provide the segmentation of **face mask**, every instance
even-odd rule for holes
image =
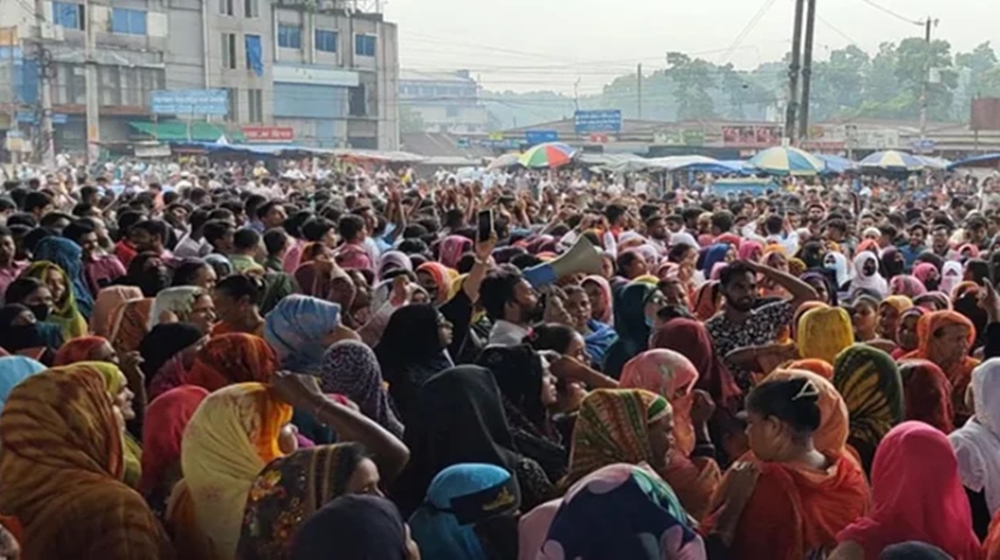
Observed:
[[[37,305],[28,306],[34,315],[37,321],[45,321],[50,314],[51,310],[50,306],[46,304],[35,304]]]

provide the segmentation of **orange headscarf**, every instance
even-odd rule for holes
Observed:
[[[831,363],[821,359],[802,359],[788,363],[787,369],[808,371],[818,375],[828,380],[832,380],[834,369]]]
[[[956,417],[956,425],[961,425],[973,412],[967,405],[965,401],[965,395],[971,380],[972,371],[981,361],[966,355],[953,363],[948,364],[942,363],[941,357],[933,354],[932,341],[934,334],[944,327],[957,325],[966,327],[968,331],[968,342],[971,350],[974,341],[975,333],[975,328],[972,322],[965,316],[955,311],[945,310],[925,314],[917,322],[917,333],[919,340],[918,350],[905,355],[901,359],[915,358],[928,360],[940,367],[947,377],[953,388],[951,397]]]
[[[417,267],[416,272],[424,272],[430,275],[433,279],[437,287],[437,291],[435,303],[440,305],[448,301],[453,275],[453,271],[442,264],[437,262],[426,262]]]
[[[78,362],[93,361],[93,352],[109,341],[103,337],[97,336],[85,336],[72,339],[65,343],[59,349],[55,357],[53,364],[54,367],[70,365]]]
[[[242,333],[231,333],[211,338],[202,349],[198,351],[193,364],[185,379],[187,383],[205,388],[211,392],[235,383],[252,382],[268,383],[278,367],[277,357],[273,349],[260,337]]]
[[[718,281],[708,281],[701,285],[697,291],[693,303],[693,311],[696,318],[702,321],[706,321],[716,314],[719,310],[721,302],[720,286]]]

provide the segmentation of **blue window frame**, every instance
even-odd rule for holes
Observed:
[[[278,46],[282,48],[301,49],[302,47],[302,30],[301,26],[284,24],[279,24],[278,29]]]
[[[84,28],[84,5],[75,3],[54,1],[52,5],[54,23],[65,28],[83,30]]]
[[[112,32],[118,34],[147,35],[147,12],[143,10],[120,8],[112,8],[111,28]]]
[[[372,35],[359,34],[355,36],[355,55],[368,56],[374,57],[376,53],[376,37]]]
[[[338,33],[336,31],[320,29],[315,29],[315,43],[317,51],[333,53],[337,52]]]

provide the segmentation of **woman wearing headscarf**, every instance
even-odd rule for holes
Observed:
[[[320,386],[324,393],[343,395],[358,405],[361,412],[397,437],[403,437],[403,427],[392,409],[390,398],[384,387],[380,365],[374,353],[368,346],[354,340],[345,340],[333,344],[326,352],[320,376]]]
[[[410,518],[409,523],[413,538],[419,546],[422,555],[427,558],[450,558],[472,560],[513,560],[517,558],[517,525],[516,516],[520,503],[519,489],[515,478],[506,470],[495,465],[470,463],[448,466],[433,479],[423,503]]]
[[[941,281],[941,274],[939,268],[932,263],[928,262],[920,262],[915,265],[913,269],[913,277],[922,284],[926,291],[934,291],[938,289]]]
[[[699,374],[695,384],[695,388],[707,391],[715,403],[722,407],[734,409],[738,404],[741,391],[725,363],[714,349],[714,343],[703,323],[690,319],[678,318],[668,322],[654,333],[650,343],[652,347],[675,351],[684,356],[692,363]]]
[[[800,356],[804,359],[820,359],[832,364],[839,353],[854,343],[854,333],[850,317],[846,310],[836,307],[813,308],[799,317],[796,333],[796,340]]]
[[[202,288],[191,286],[169,287],[161,291],[155,296],[147,327],[150,329],[157,324],[171,322],[184,322],[193,324],[204,323],[204,321],[198,321],[191,317],[196,301],[202,297],[211,298]],[[211,318],[214,322],[214,313]]]
[[[87,334],[87,324],[77,305],[69,277],[59,266],[47,261],[36,261],[27,267],[22,273],[22,277],[33,278],[45,284],[53,294],[53,307],[45,321],[59,326],[64,340],[66,340]]]
[[[139,352],[143,359],[141,366],[146,382],[148,398],[150,402],[163,393],[186,382],[187,369],[192,365],[197,351],[209,340],[196,327],[182,323],[170,323],[156,326],[140,343]]]
[[[696,519],[702,519],[708,512],[712,496],[721,480],[721,475],[718,465],[714,459],[715,449],[709,437],[706,412],[711,412],[711,405],[706,405],[706,400],[693,391],[699,376],[695,366],[684,356],[674,351],[658,349],[644,352],[626,364],[621,381],[621,388],[643,389],[661,396],[670,402],[673,412],[673,435],[675,442],[670,451],[664,476],[665,480],[678,491],[681,502],[689,513]]]
[[[918,349],[919,345],[919,339],[917,331],[917,326],[920,318],[928,312],[922,307],[912,307],[903,311],[899,319],[895,339],[897,343],[897,347],[891,354],[894,359],[899,359],[903,356]]]
[[[393,314],[379,343],[374,349],[384,377],[389,384],[389,393],[404,425],[409,425],[417,400],[417,394],[420,386],[436,374],[454,365],[447,351],[451,338],[450,325],[432,304],[416,304],[400,308]]]
[[[880,338],[896,343],[899,325],[903,313],[907,310],[913,307],[913,303],[908,297],[900,295],[893,295],[887,297],[879,303],[878,312],[878,318],[876,328],[876,332]]]
[[[460,235],[449,235],[442,240],[439,246],[439,261],[447,268],[454,269],[463,254],[472,250],[473,246],[473,241],[467,237]]]
[[[362,445],[355,443],[342,443],[301,450],[272,461],[257,475],[249,491],[241,526],[237,557],[243,560],[284,560],[290,558],[292,546],[302,523],[318,510],[340,496],[354,494],[367,494],[382,496],[378,469]]]
[[[76,366],[56,371],[52,370],[34,375],[23,381],[11,392],[0,418],[0,476],[5,482],[0,488],[0,510],[16,517],[23,527],[25,538],[21,544],[23,558],[106,558],[148,560],[175,557],[170,543],[153,514],[140,496],[121,481],[124,473],[122,429],[104,383],[86,367]]]
[[[731,251],[735,252],[733,246],[727,243],[715,243],[704,250],[699,268],[703,273],[706,278],[710,277],[712,271],[716,264],[726,262]]]
[[[562,500],[542,543],[537,558],[547,560],[566,558],[681,558],[706,559],[705,544],[690,523],[684,510],[670,486],[653,473],[640,466],[625,464],[612,464],[595,471],[574,485]]]
[[[904,422],[887,433],[876,453],[872,471],[872,509],[868,515],[852,523],[836,536],[840,544],[831,557],[877,560],[888,546],[909,541],[917,541],[939,547],[956,560],[979,560],[982,552],[978,539],[972,528],[972,521],[959,477],[959,467],[955,454],[943,433],[921,422]]]
[[[903,387],[896,363],[885,352],[864,344],[855,344],[838,355],[835,361],[833,383],[843,396],[848,409],[850,420],[849,444],[858,452],[865,472],[869,472],[876,449],[881,440],[890,429],[904,419]]]
[[[899,275],[903,274],[906,265],[905,258],[901,252],[892,245],[883,249],[880,255],[881,272],[884,278],[891,279]]]
[[[14,354],[27,356],[46,364],[51,364],[54,359],[55,352],[62,344],[62,338],[59,329],[54,325],[42,322],[38,322],[30,309],[21,304],[9,304],[0,308],[0,348],[7,354]]]
[[[235,558],[245,503],[252,484],[260,470],[270,461],[283,455],[279,445],[279,434],[291,418],[292,408],[277,397],[275,391],[259,383],[242,383],[225,387],[206,397],[189,421],[181,443],[181,461],[184,478],[172,501],[168,517],[177,533],[210,540],[213,556],[219,558]],[[185,504],[193,506],[193,519],[186,519],[186,511],[177,507]]]
[[[171,286],[172,280],[170,271],[165,264],[161,255],[153,252],[143,252],[134,257],[128,265],[126,275],[118,280],[119,284],[140,287],[145,298],[154,298],[161,291]]]
[[[518,450],[528,457],[538,462],[550,480],[558,480],[565,475],[568,458],[568,451],[556,426],[552,420],[550,409],[556,406],[558,398],[555,381],[542,357],[526,345],[507,347],[495,346],[486,348],[477,363],[491,371],[501,392],[502,402],[515,444]]]
[[[1000,359],[992,358],[975,368],[972,375],[971,390],[975,416],[948,436],[958,458],[959,474],[968,494],[976,533],[984,537],[992,518],[1000,512],[1000,464],[996,460],[1000,450],[1000,385]]]
[[[856,255],[853,262],[855,275],[851,282],[851,294],[857,293],[860,290],[868,290],[880,297],[884,297],[888,295],[888,284],[884,277],[880,274],[878,264],[878,257],[873,253],[865,251]]]
[[[185,428],[201,402],[208,396],[209,392],[203,388],[190,385],[183,385],[165,392],[151,401],[144,415],[142,439],[141,477],[137,488],[161,519],[165,513],[167,500],[176,484],[183,478],[180,465],[181,453],[181,442]]]
[[[824,267],[828,270],[832,270],[834,273],[837,291],[840,292],[845,290],[851,281],[851,275],[849,270],[847,258],[841,252],[830,251],[824,259]]]
[[[863,472],[845,449],[847,415],[842,403],[825,413],[818,400],[826,395],[835,404],[838,398],[821,388],[829,383],[813,374],[801,372],[783,373],[779,371],[754,388],[747,399],[748,423],[747,433],[753,455],[749,458],[758,465],[760,475],[735,531],[731,549],[734,558],[775,558],[785,560],[798,560],[827,553],[835,546],[837,533],[867,511],[868,491]],[[733,476],[730,468],[715,500],[715,504],[722,504],[732,497],[728,479]],[[713,517],[705,525],[710,529],[718,520]],[[834,426],[824,426],[824,422],[832,422]]]
[[[344,336],[347,329],[341,325],[340,314],[341,310],[340,305],[309,296],[293,295],[282,300],[265,318],[264,338],[276,351],[281,368],[295,372],[316,375],[320,373],[325,352],[338,335]]]
[[[963,281],[963,269],[962,264],[956,261],[946,261],[942,269],[940,285],[938,289],[950,297],[954,288]]]
[[[830,381],[833,377],[834,371],[832,364],[826,360],[818,359],[802,358],[804,359],[795,360],[787,364],[786,368],[790,370],[804,370],[815,374]]]
[[[437,262],[428,262],[420,265],[416,269],[416,275],[421,286],[430,294],[434,304],[440,306],[447,302],[451,296],[452,281],[458,275],[455,271]]]
[[[794,257],[801,261],[805,264],[806,269],[823,268],[825,256],[828,252],[825,245],[819,241],[808,241],[802,245],[798,252],[797,252]]]
[[[808,284],[815,289],[820,301],[829,305],[834,306],[838,305],[838,292],[831,277],[833,275],[820,268],[819,270],[811,270],[804,273],[800,278],[804,282]]]
[[[615,306],[615,328],[619,337],[609,349],[603,364],[604,373],[617,379],[626,362],[648,348],[648,343],[655,315],[663,296],[655,286],[640,282],[632,282],[623,291]]]
[[[920,280],[912,275],[898,275],[891,279],[889,285],[891,294],[897,296],[904,296],[911,299],[924,294],[927,290]]]
[[[569,319],[568,324],[581,335],[584,339],[588,362],[599,366],[604,360],[605,355],[617,338],[617,334],[614,328],[594,318],[591,308],[591,300],[585,289],[576,285],[569,285],[562,288],[565,295],[563,302],[564,307]]]
[[[117,356],[109,341],[105,337],[95,336],[85,336],[69,340],[57,352],[53,364],[56,367],[70,365],[77,362],[90,361],[112,361],[117,360]]]
[[[763,255],[763,245],[759,242],[751,240],[743,240],[740,245],[737,254],[737,258],[741,260],[748,260],[759,263]]]
[[[975,331],[971,321],[962,315],[953,311],[937,311],[925,315],[919,319],[917,326],[919,345],[917,350],[903,356],[903,359],[914,358],[929,360],[939,366],[948,378],[953,390],[951,397],[955,412],[955,426],[963,425],[973,412],[966,403],[965,394],[970,383],[973,369],[979,364],[979,360],[973,358],[968,355],[972,347]]]
[[[387,274],[401,270],[406,271],[413,271],[412,263],[405,253],[398,251],[388,251],[380,255],[377,273],[378,279],[385,279]]]
[[[61,237],[47,237],[39,242],[35,247],[33,257],[35,261],[45,261],[55,264],[66,274],[73,297],[78,309],[85,319],[92,316],[95,303],[86,281],[82,259],[82,250],[79,245],[68,239]]]
[[[149,318],[152,312],[154,298],[130,299],[122,304],[120,318],[116,327],[109,338],[117,351],[122,352],[129,352],[138,349],[143,339],[149,332]]]
[[[904,360],[898,367],[904,390],[904,411],[906,420],[920,421],[939,429],[945,434],[949,434],[954,430],[953,419],[954,415],[951,400],[952,388],[945,375],[938,366],[926,360],[912,360]]]
[[[185,376],[186,383],[204,388],[211,392],[232,384],[247,382],[269,383],[278,367],[277,357],[273,349],[261,338],[243,333],[221,335],[210,338],[196,354],[192,365]]]
[[[6,356],[0,357],[0,410],[2,410],[6,401],[14,387],[29,377],[46,369],[45,365],[28,357],[14,355],[16,356]]]
[[[555,488],[539,464],[518,451],[503,411],[502,397],[490,370],[476,366],[458,366],[435,375],[421,387],[414,417],[406,423],[405,440],[411,451],[411,459],[393,489],[393,498],[404,513],[414,511],[422,501],[434,476],[445,467],[461,463],[485,463],[502,467],[514,474],[520,487],[523,507],[530,508],[555,496]]]
[[[377,496],[349,495],[338,498],[304,521],[298,536],[292,545],[291,560],[328,560],[332,551],[336,551],[337,560],[416,560],[420,558],[420,553],[415,542],[409,536],[409,532],[397,507],[390,501]]]
[[[70,366],[55,368],[55,371],[65,371],[71,369],[82,369],[101,379],[125,421],[130,422],[136,418],[136,405],[144,409],[144,402],[135,403],[135,395],[128,386],[128,380],[117,364],[109,362],[79,362]],[[137,488],[141,475],[141,461],[142,449],[140,443],[129,433],[123,428],[124,445],[123,449],[124,471],[123,480],[130,488]]]
[[[587,276],[580,284],[585,289],[590,299],[591,307],[593,314],[592,318],[605,324],[609,325],[613,325],[613,296],[610,284],[608,283],[607,279],[597,275]]]
[[[93,313],[91,317],[89,326],[92,333],[97,336],[110,337],[116,328],[121,316],[122,307],[125,302],[132,299],[142,299],[142,293],[139,288],[132,286],[108,286],[100,290],[97,294]]]

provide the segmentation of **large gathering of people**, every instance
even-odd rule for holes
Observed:
[[[223,161],[126,169],[121,173],[65,169],[4,182],[0,205],[0,557],[30,560],[411,560],[1000,559],[1000,293],[1000,208],[989,205],[1000,179],[957,176],[784,178],[776,190],[721,196],[712,191],[712,177],[698,175],[652,194],[623,186],[621,178],[579,169],[504,173],[485,185],[441,172],[421,177],[411,169],[340,166],[284,174]]]

